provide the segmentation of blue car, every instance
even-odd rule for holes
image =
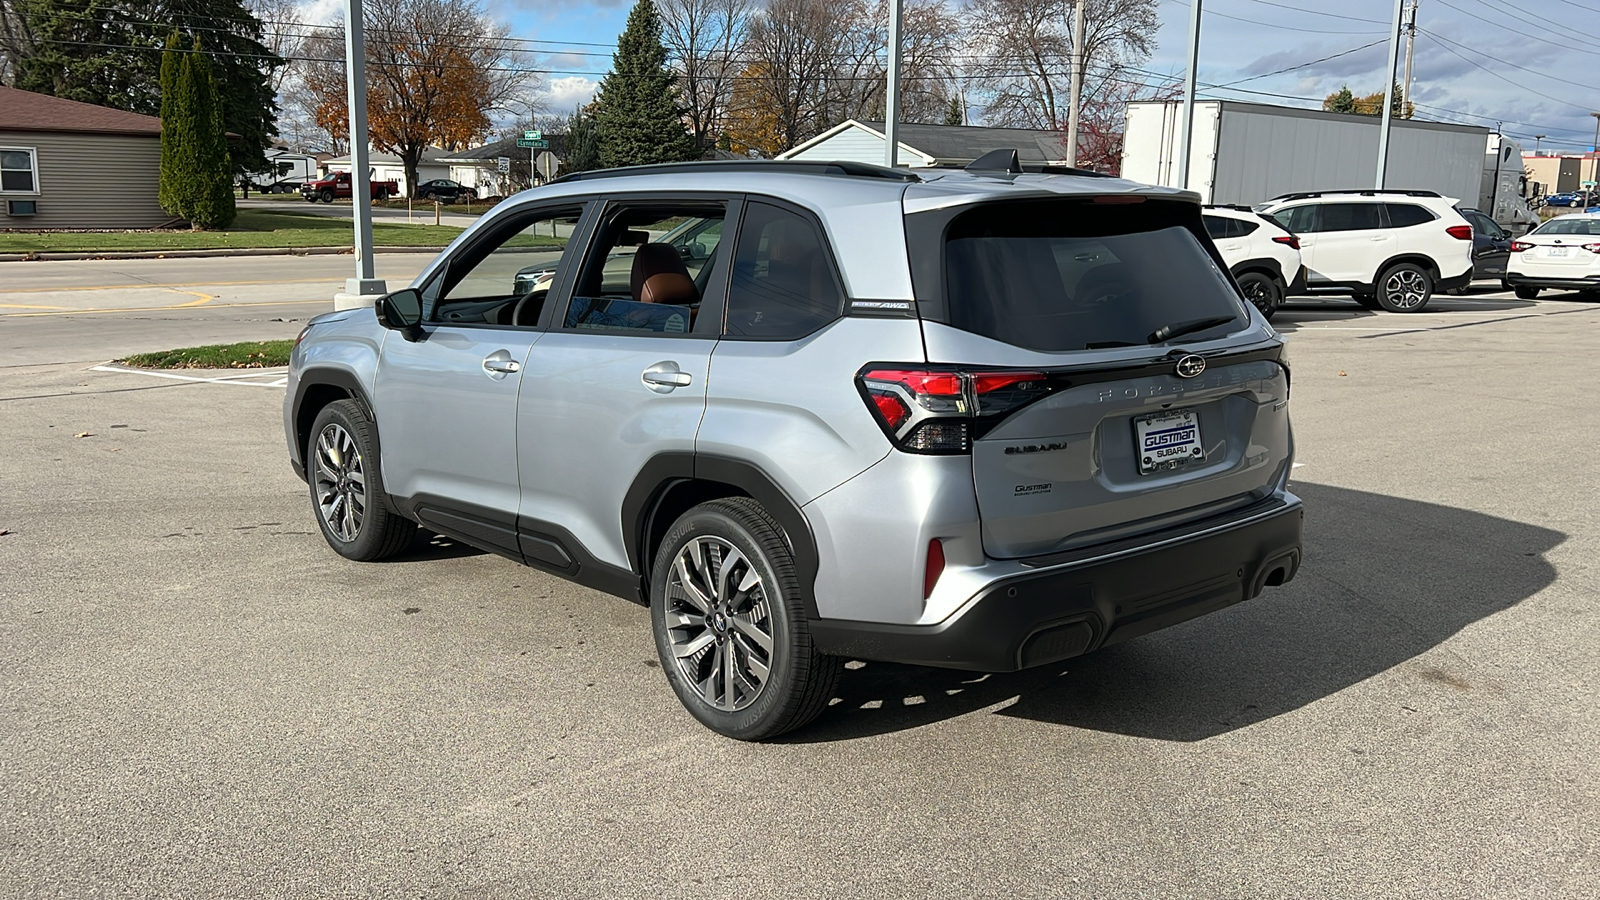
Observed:
[[[1594,192],[1578,191],[1571,191],[1546,196],[1544,205],[1549,206],[1572,207],[1581,207],[1587,205],[1595,200]]]

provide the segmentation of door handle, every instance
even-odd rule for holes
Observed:
[[[681,371],[674,361],[665,361],[647,368],[641,375],[643,383],[650,389],[659,393],[667,393],[679,387],[685,387],[692,383],[692,375]]]
[[[508,374],[515,373],[520,370],[520,364],[514,360],[506,359],[498,359],[492,357],[484,360],[483,367],[486,371]]]

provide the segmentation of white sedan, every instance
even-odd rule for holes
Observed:
[[[1584,291],[1591,296],[1600,293],[1600,214],[1583,213],[1562,216],[1552,219],[1511,243],[1511,254],[1507,265],[1506,280],[1520,299],[1533,300],[1543,288]]]

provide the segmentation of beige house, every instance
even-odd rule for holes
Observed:
[[[1580,190],[1583,181],[1600,181],[1596,174],[1600,171],[1600,154],[1593,153],[1571,154],[1557,154],[1546,151],[1541,154],[1523,153],[1523,161],[1531,187],[1536,184],[1538,194],[1552,194]]]
[[[0,229],[113,229],[154,227],[172,219],[158,206],[161,122],[157,118],[0,86]]]

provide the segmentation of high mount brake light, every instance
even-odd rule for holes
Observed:
[[[1135,204],[1145,202],[1145,198],[1141,196],[1119,195],[1100,195],[1094,197],[1092,202],[1099,204]]]
[[[1446,228],[1447,233],[1454,238],[1461,240],[1470,241],[1473,237],[1473,229],[1471,225],[1454,225]]]
[[[857,376],[858,385],[880,425],[899,448],[911,452],[931,454],[964,453],[970,451],[970,441],[1007,414],[1050,393],[1050,384],[1044,372],[1023,370],[967,370],[885,366],[869,368]]]
[[[1293,235],[1272,237],[1273,241],[1287,246],[1295,250],[1300,250],[1300,243],[1297,236]]]

